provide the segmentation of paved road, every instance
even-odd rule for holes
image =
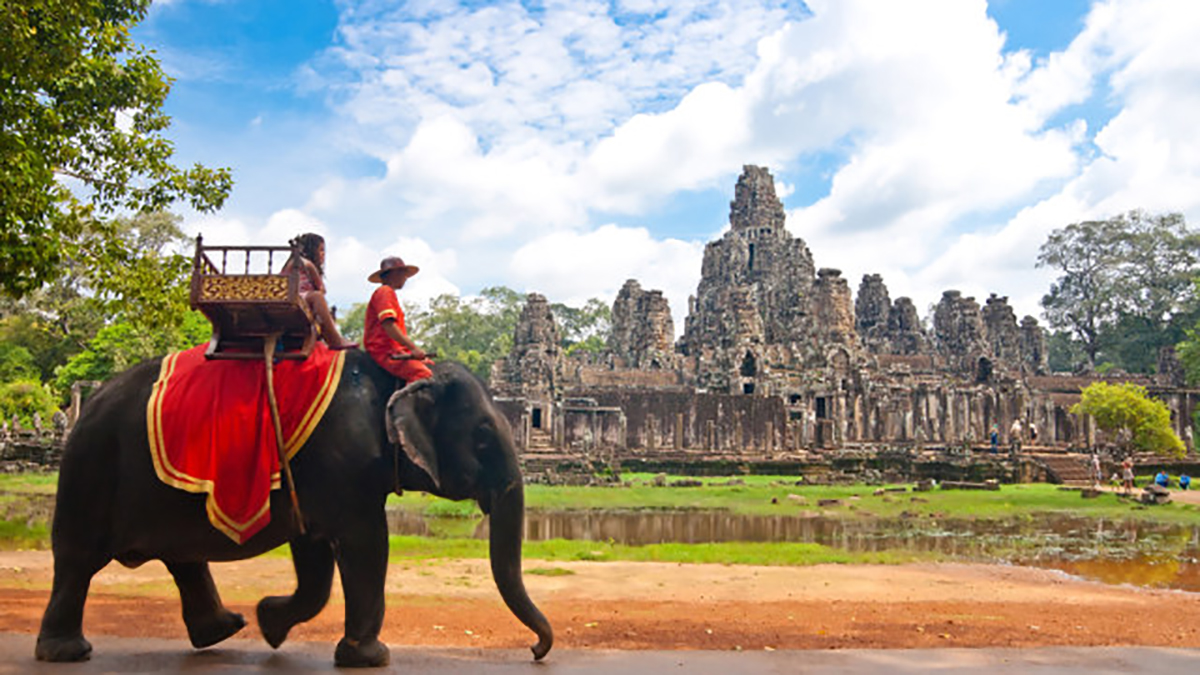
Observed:
[[[1139,647],[1127,648],[954,649],[920,650],[836,650],[753,652],[673,651],[640,652],[555,650],[544,663],[533,663],[527,651],[507,650],[393,648],[390,667],[366,672],[447,675],[466,673],[482,675],[652,675],[672,672],[704,675],[805,673],[851,675],[950,673],[1076,674],[1143,673],[1154,675],[1176,675],[1200,670],[1200,650]],[[274,652],[260,641],[230,640],[222,648],[196,651],[180,640],[93,637],[95,652],[91,660],[80,664],[45,664],[33,660],[33,635],[0,634],[0,674],[77,675],[163,673],[343,673],[332,666],[333,644],[291,643]]]

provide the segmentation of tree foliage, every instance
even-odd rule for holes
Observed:
[[[0,342],[0,383],[9,383],[17,381],[40,381],[40,372],[30,351],[22,346],[7,342]]]
[[[179,227],[182,217],[166,212],[143,212],[130,217],[119,217],[105,223],[90,222],[77,242],[68,247],[67,269],[76,282],[97,304],[102,315],[132,324],[137,329],[151,332],[164,331],[179,332],[189,309],[191,257],[181,252],[190,242]]]
[[[1095,382],[1082,390],[1082,400],[1071,408],[1072,414],[1085,414],[1093,417],[1100,429],[1110,434],[1127,451],[1145,451],[1182,456],[1185,451],[1184,445],[1172,429],[1169,409],[1163,402],[1149,397],[1144,387],[1130,383],[1112,384],[1104,382]]]
[[[446,293],[433,299],[427,307],[409,307],[406,317],[406,326],[415,342],[426,350],[437,351],[438,358],[461,362],[486,381],[489,377],[492,364],[509,354],[512,348],[514,332],[526,299],[520,293],[504,286],[484,288],[477,297],[462,297]],[[601,351],[605,346],[611,311],[603,301],[591,298],[581,309],[557,303],[550,306],[560,329],[561,345],[568,354],[580,350]],[[354,305],[338,324],[344,336],[353,339],[361,339],[365,315],[366,304],[359,303]]]
[[[597,354],[607,349],[608,335],[611,329],[611,306],[598,298],[592,298],[581,308],[573,308],[561,303],[551,304],[551,311],[559,327],[563,348],[568,355],[581,351]]]
[[[427,308],[419,308],[409,314],[408,329],[415,342],[427,351],[436,351],[440,358],[461,362],[484,380],[489,378],[492,363],[508,354],[512,346],[513,335],[524,297],[511,289],[501,286],[485,288],[478,297],[468,299],[446,293],[433,299]]]
[[[213,170],[197,165],[183,171],[172,164],[173,145],[162,135],[171,121],[161,110],[171,85],[156,59],[130,38],[130,28],[144,18],[150,0],[7,0],[0,3],[0,171],[0,291],[18,298],[58,276],[68,247],[84,232],[86,222],[116,212],[158,211],[181,199],[200,210],[219,209],[233,184],[228,169]],[[106,242],[110,252],[122,242],[113,238]]]
[[[40,382],[26,380],[0,384],[0,415],[6,421],[10,420],[15,414],[23,428],[31,428],[34,413],[38,414],[44,424],[49,424],[53,413],[58,409],[54,398]]]
[[[211,325],[200,312],[190,311],[183,316],[180,326],[174,330],[146,331],[128,322],[115,322],[103,327],[89,343],[85,350],[77,354],[56,370],[54,388],[64,399],[75,381],[84,380],[102,381],[142,361],[194,346],[207,340],[211,334]]]
[[[1181,214],[1150,215],[1137,210],[1105,220],[1079,222],[1052,232],[1040,249],[1037,266],[1058,269],[1061,273],[1041,302],[1051,329],[1070,331],[1077,340],[1089,366],[1095,366],[1102,356],[1123,369],[1138,372],[1152,371],[1159,347],[1177,342],[1196,307],[1190,285],[1200,263],[1200,235],[1188,229]]]

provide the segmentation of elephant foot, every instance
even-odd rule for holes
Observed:
[[[390,658],[390,653],[388,647],[377,639],[360,642],[345,637],[338,643],[335,653],[335,667],[380,667],[388,665]]]
[[[243,615],[226,610],[222,610],[208,621],[185,621],[190,641],[195,648],[200,649],[214,645],[232,636],[245,627],[246,623]]]
[[[40,661],[57,662],[71,662],[89,660],[92,649],[92,645],[81,635],[68,638],[54,638],[39,636],[35,648],[36,659]]]
[[[274,649],[279,648],[286,639],[290,629],[296,623],[288,618],[287,606],[290,599],[286,596],[273,596],[262,599],[257,605],[256,614],[259,627],[262,634],[267,643]]]

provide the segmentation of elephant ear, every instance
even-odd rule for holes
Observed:
[[[441,488],[437,458],[431,432],[435,417],[435,388],[431,380],[425,379],[410,384],[392,395],[386,406],[386,425],[389,441],[399,445],[410,460],[429,475],[435,487]]]

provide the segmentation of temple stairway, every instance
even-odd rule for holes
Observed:
[[[1086,454],[1070,453],[1038,453],[1032,455],[1033,459],[1043,465],[1047,470],[1053,481],[1061,484],[1085,486],[1090,485],[1092,481],[1089,470],[1090,457]]]

